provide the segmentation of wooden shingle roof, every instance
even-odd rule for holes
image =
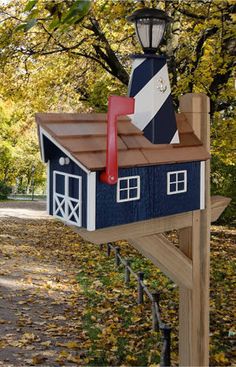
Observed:
[[[118,122],[118,163],[119,167],[143,166],[170,163],[206,160],[210,157],[208,153],[194,133],[184,114],[182,113],[176,115],[178,128],[180,137],[180,144],[153,144],[146,139],[142,131],[135,127],[127,117],[120,118]],[[106,141],[107,129],[106,114],[48,113],[40,113],[36,115],[36,123],[43,129],[77,160],[90,170],[99,170],[105,168],[106,160]]]

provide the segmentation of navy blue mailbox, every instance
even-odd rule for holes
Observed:
[[[133,56],[133,66],[128,93],[129,97],[110,97],[108,116],[104,114],[67,114],[59,113],[37,114],[36,119],[38,126],[42,159],[48,164],[48,213],[66,222],[91,231],[98,229],[205,208],[205,161],[209,158],[209,154],[193,130],[184,114],[175,114],[171,94],[166,61],[165,57],[155,55],[165,29],[166,24],[170,19],[162,11],[154,9],[143,9],[128,18],[136,23],[136,31],[144,51],[143,55]]]

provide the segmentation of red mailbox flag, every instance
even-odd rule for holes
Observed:
[[[118,116],[132,114],[134,113],[134,105],[135,101],[133,97],[115,96],[109,96],[108,105],[108,111],[107,134],[106,162],[106,170],[102,172],[100,176],[100,180],[105,183],[112,185],[117,183],[118,177],[118,162],[117,139],[117,120]]]

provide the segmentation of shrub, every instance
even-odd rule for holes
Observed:
[[[2,181],[0,181],[0,200],[1,200],[7,199],[8,195],[11,193],[11,189],[8,185],[7,187],[7,184]]]

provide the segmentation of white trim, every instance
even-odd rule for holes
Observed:
[[[206,209],[205,208],[205,161],[201,161],[200,164],[200,210]]]
[[[173,171],[167,172],[167,195],[171,195],[176,194],[187,192],[187,170],[181,170],[177,171]],[[184,183],[184,189],[180,190],[178,190],[178,183]],[[179,180],[178,177],[179,174],[184,174],[184,178],[183,180]],[[175,189],[174,191],[170,190],[171,185],[175,185]],[[170,179],[174,174],[175,176],[175,181],[171,181]]]
[[[90,231],[94,231],[96,228],[96,172],[92,172],[87,175],[87,230]]]
[[[54,170],[53,173],[53,216],[56,210],[56,206],[55,203],[56,205],[55,192],[56,184],[55,180],[56,182],[55,178],[56,174]]]
[[[40,148],[41,158],[44,164],[45,162],[46,164],[44,149],[43,134],[40,126],[39,128],[39,132],[40,144]]]
[[[56,146],[65,154],[74,162],[85,172],[88,173],[91,171],[89,170],[84,166],[75,158],[63,147],[48,133],[41,127],[40,128],[40,132],[41,130],[43,135],[44,135]]]
[[[81,227],[82,223],[82,177],[77,175],[69,174],[59,171],[53,171],[53,216],[54,216],[64,221]],[[79,188],[79,198],[73,198],[69,196],[69,178],[75,178],[78,180]],[[64,194],[60,194],[56,192],[56,175],[60,175],[65,177],[65,184],[64,188],[65,190]],[[75,211],[79,208],[79,218]],[[76,221],[69,220],[73,216],[75,217]],[[65,210],[61,209],[63,204],[65,205]],[[77,204],[73,208],[72,202]],[[59,210],[63,216],[58,215]],[[63,199],[60,203],[59,198]],[[57,209],[55,208],[57,203]],[[70,209],[70,214],[69,212]]]
[[[47,214],[50,214],[50,160],[48,160],[47,165],[47,175],[46,188],[47,202],[46,211],[47,209]]]
[[[116,199],[118,203],[132,201],[139,200],[140,198],[140,176],[127,176],[129,177],[124,177],[118,178],[117,187],[117,192]],[[129,195],[131,189],[137,189],[137,195],[134,197],[130,198]],[[130,180],[132,179],[137,179],[137,186],[131,186],[130,188]],[[120,197],[120,193],[123,191],[127,192],[127,198],[125,199],[121,199]],[[120,188],[120,182],[124,181],[125,179],[127,182],[127,187],[125,188]]]
[[[178,130],[177,129],[170,143],[171,144],[179,144],[180,143]]]

